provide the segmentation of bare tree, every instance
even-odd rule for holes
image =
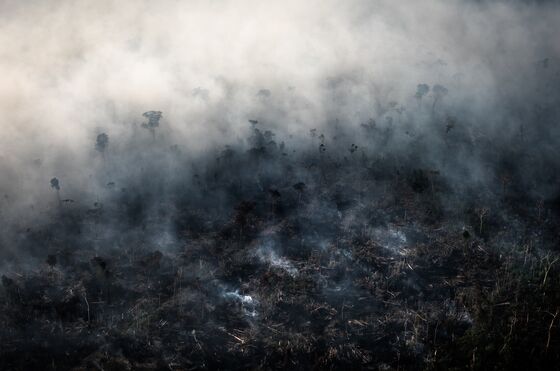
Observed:
[[[476,210],[479,220],[479,234],[482,235],[484,218],[486,217],[489,211],[489,208],[485,207],[483,207]]]

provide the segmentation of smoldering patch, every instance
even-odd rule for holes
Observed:
[[[273,268],[282,270],[288,273],[290,276],[295,277],[298,275],[298,270],[291,261],[284,257],[279,255],[274,241],[267,239],[258,242],[256,247],[252,254],[254,256],[262,263],[267,265]]]
[[[227,291],[223,293],[223,297],[226,299],[234,302],[240,304],[242,312],[247,316],[253,318],[257,317],[258,315],[257,309],[258,305],[258,301],[250,295],[245,295],[239,294],[238,290],[233,291]]]

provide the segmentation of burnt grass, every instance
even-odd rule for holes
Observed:
[[[531,197],[514,163],[492,162],[494,174],[510,173],[507,185],[457,187],[442,169],[435,170],[412,156],[377,154],[352,144],[308,141],[309,150],[289,150],[255,127],[247,147],[228,148],[171,181],[154,166],[138,176],[139,182],[112,186],[97,204],[65,203],[53,206],[48,221],[18,230],[18,253],[10,257],[15,268],[26,255],[27,269],[8,269],[2,277],[0,309],[0,369],[8,370],[375,369],[387,370],[558,369],[560,362],[560,317],[559,204],[556,198]],[[461,138],[445,145],[451,155],[461,143]],[[195,167],[176,159],[176,169]],[[468,148],[484,157],[485,146]],[[167,234],[173,235],[171,244],[164,242]]]

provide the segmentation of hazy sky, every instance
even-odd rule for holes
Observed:
[[[534,76],[537,64],[546,58],[555,64],[560,54],[560,39],[556,31],[560,20],[559,6],[552,3],[537,5],[516,1],[498,2],[438,0],[367,1],[363,0],[201,1],[37,1],[0,0],[0,112],[0,188],[4,191],[14,186],[27,191],[48,174],[70,173],[91,155],[96,134],[108,131],[113,143],[128,135],[131,123],[142,123],[141,113],[148,110],[163,110],[162,130],[172,131],[176,140],[195,150],[202,150],[226,129],[235,135],[247,127],[247,118],[257,117],[291,132],[316,127],[335,116],[346,122],[360,122],[378,114],[375,102],[411,104],[418,83],[442,84],[450,88],[449,106],[469,110],[475,120],[493,115],[492,121],[500,121],[513,103],[530,99],[543,81]],[[36,158],[42,161],[41,173],[32,163]],[[258,95],[261,89],[270,90],[270,96]]]

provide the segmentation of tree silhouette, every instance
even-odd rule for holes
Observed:
[[[106,133],[102,133],[98,135],[96,140],[95,149],[102,154],[102,155],[104,159],[106,149],[108,148],[109,142],[109,138],[107,134]]]
[[[483,229],[483,225],[484,219],[488,214],[490,210],[486,207],[482,207],[475,210],[479,219],[479,234],[482,235]]]
[[[59,195],[60,188],[60,184],[59,180],[55,177],[54,177],[50,180],[50,184],[51,188],[55,189],[56,191],[58,201],[61,203],[60,198],[60,193]]]
[[[142,126],[143,127],[149,130],[152,134],[154,141],[155,139],[155,128],[159,127],[159,122],[162,116],[162,112],[160,111],[150,111],[143,113],[144,117],[148,118],[148,123],[143,123]]]
[[[456,120],[454,117],[448,116],[446,119],[446,124],[445,131],[447,135],[453,128],[454,128],[456,124]]]
[[[417,87],[417,91],[415,95],[416,99],[420,100],[419,101],[429,92],[430,88],[427,84],[418,84]]]
[[[50,180],[51,189],[52,188],[58,191],[60,190],[60,185],[59,180],[55,177]]]
[[[434,100],[432,108],[432,112],[436,110],[435,109],[437,102],[443,98],[448,93],[448,89],[441,85],[435,85],[432,90],[434,96]]]

